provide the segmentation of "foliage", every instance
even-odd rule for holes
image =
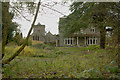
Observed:
[[[0,23],[0,42],[2,39],[2,27]]]
[[[65,47],[57,48],[57,52],[55,49],[51,50],[40,49],[32,47],[26,46],[23,53],[22,51],[21,54],[14,60],[10,63],[9,68],[9,70],[6,66],[5,74],[7,74],[8,75],[3,75],[3,77],[21,78],[42,78],[82,78],[80,77],[89,78],[118,78],[118,73],[117,75],[118,69],[116,61],[112,61],[111,63],[111,60],[114,60],[113,56],[115,55],[112,49],[103,50],[99,49],[93,49],[95,50],[91,53],[87,53],[88,48],[81,48],[69,47]],[[14,47],[7,47],[9,48],[5,51],[8,52],[12,49],[14,50]],[[9,54],[11,54],[10,53],[6,53]],[[71,54],[66,54],[69,53]],[[89,49],[91,49],[90,47]],[[102,58],[101,56],[102,54]],[[59,54],[56,54],[57,53]]]
[[[19,46],[23,44],[24,40],[21,34],[23,33],[20,34],[20,33],[17,32],[15,35],[14,39],[15,43]]]
[[[37,16],[39,11],[39,7],[40,7],[40,1],[38,2],[37,9],[36,9],[36,12],[30,29],[27,36],[27,37],[22,45],[12,56],[5,60],[2,60],[2,65],[9,63],[11,61],[17,56],[20,54],[21,51],[24,49],[27,43],[27,44],[30,36],[30,34],[33,28],[36,20],[37,18]],[[3,47],[2,47],[2,58],[4,57],[4,52],[5,52],[6,37],[7,37],[6,34],[8,34],[5,31],[7,31],[8,30],[8,25],[5,26],[5,24],[9,24],[9,19],[7,20],[7,18],[10,18],[10,16],[9,16],[9,2],[5,3],[5,5],[2,7],[5,8],[5,10],[2,9],[3,11],[6,11],[5,17],[3,18],[4,20],[6,20],[4,21],[5,22],[5,24],[4,24],[4,31],[3,32],[4,35],[3,35],[3,40],[2,39]],[[7,21],[6,23],[5,21]],[[3,3],[4,4],[4,3]],[[5,7],[4,7],[5,6]],[[18,11],[19,12],[19,11]],[[8,16],[8,17],[7,17]],[[5,19],[4,18],[5,18]]]
[[[101,76],[100,77],[101,73],[93,68],[92,68],[88,70],[85,70],[83,71],[81,76],[87,78],[91,77],[94,78],[100,78]]]
[[[90,45],[89,44],[88,49],[91,50],[99,49],[101,47],[98,45]]]
[[[7,26],[8,28],[6,32],[7,33],[6,37],[7,36],[6,44],[9,43],[9,42],[14,40],[14,38],[13,38],[15,33],[19,31],[20,31],[18,27],[19,27],[19,24],[15,22],[12,21],[12,20],[14,17],[14,13],[10,12],[8,14],[10,15],[8,15],[10,18],[9,23],[6,23],[9,25]],[[5,26],[3,23],[1,30],[2,28],[2,32],[5,28],[3,27]],[[4,23],[4,15],[2,20],[3,22]],[[3,14],[5,13],[7,12],[3,12]],[[4,9],[4,8],[3,7],[3,9]],[[6,19],[6,21],[7,21],[7,20]]]
[[[54,42],[46,42],[44,43],[51,46],[55,46],[56,43]]]
[[[92,10],[88,7],[90,7],[94,5],[94,3],[86,3],[82,6],[84,7],[80,7],[82,3],[80,2],[76,2],[78,3],[74,2],[71,6],[70,10],[73,11],[70,15],[65,18],[61,19],[59,23],[60,24],[60,28],[65,29],[63,30],[67,30],[63,33],[67,36],[68,36],[74,33],[75,32],[80,31],[81,28],[85,28],[89,26],[91,19],[90,14],[91,13],[87,12]]]
[[[11,25],[8,27],[7,39],[6,43],[10,43],[9,42],[14,40],[14,37],[15,33],[20,31],[18,27],[19,27],[19,24],[15,22],[11,21]],[[9,12],[11,13],[9,13],[11,17],[11,20],[14,18],[14,13]]]
[[[16,42],[12,41],[8,43],[7,46],[16,46],[18,44]]]
[[[70,53],[63,51],[59,50],[54,53],[60,55],[63,54],[68,54]]]
[[[44,49],[51,50],[55,48],[50,44],[46,44],[38,43],[39,44],[35,44],[31,46],[39,49]]]
[[[62,33],[64,33],[65,37],[67,37],[74,33],[75,32],[79,32],[80,34],[80,29],[82,28],[86,28],[92,26],[96,27],[100,29],[100,48],[104,49],[105,48],[106,30],[105,31],[106,26],[110,26],[114,28],[118,28],[119,21],[118,17],[119,11],[119,4],[114,2],[113,3],[107,2],[109,3],[103,3],[97,2],[99,3],[94,2],[90,3],[92,2],[84,2],[86,3],[78,2],[73,2],[73,3],[70,8],[70,9],[72,12],[71,14],[66,17],[62,18],[61,19],[59,24],[61,34]]]
[[[41,48],[43,44],[38,43],[33,45],[32,46],[32,47],[39,48]]]
[[[32,44],[32,40],[33,39],[29,38],[27,44],[27,46],[31,46]]]
[[[4,74],[6,76],[10,76],[10,66],[11,65],[7,64],[5,66],[4,72],[8,72]]]
[[[24,10],[28,11],[26,12],[29,13],[33,15],[34,15],[34,14],[36,7],[36,3],[34,2],[11,2],[10,5],[11,6],[10,11],[14,13],[15,17],[20,17],[21,15],[24,11]],[[23,15],[21,16],[23,17],[27,20]]]
[[[63,54],[65,52],[61,51],[57,51],[56,54]]]
[[[44,55],[34,55],[31,57],[44,57]]]

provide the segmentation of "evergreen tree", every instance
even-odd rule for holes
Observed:
[[[8,32],[7,37],[6,44],[9,43],[9,42],[14,40],[14,34],[19,31],[20,31],[18,27],[19,27],[18,23],[14,22],[12,22],[12,20],[14,17],[14,13],[11,13],[10,11],[11,20],[11,24],[8,28]]]

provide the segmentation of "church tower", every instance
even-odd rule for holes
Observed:
[[[44,42],[45,40],[45,25],[41,25],[39,22],[37,25],[34,25],[33,32],[32,36],[33,40],[42,41]]]

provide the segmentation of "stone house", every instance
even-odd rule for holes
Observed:
[[[34,25],[33,32],[31,36],[32,38],[32,40],[43,41],[44,43],[45,39],[45,25],[41,25],[39,22],[37,25]]]
[[[64,37],[64,33],[65,29],[64,31],[62,24],[61,25],[59,21],[59,33],[58,35],[54,35],[49,31],[47,34],[45,30],[45,25],[41,25],[39,22],[36,26],[35,24],[34,27],[33,32],[31,36],[32,40],[42,41],[48,43],[56,43],[56,46],[63,47],[67,47],[78,46],[78,47],[82,46],[95,45],[99,45],[100,43],[100,32],[99,28],[95,27],[92,26],[84,29],[83,28],[79,30],[81,31],[76,32],[71,35],[67,37]],[[66,18],[60,18],[60,22],[61,21]],[[107,32],[107,29],[106,30]]]
[[[76,32],[70,36],[68,37],[64,37],[64,34],[63,34],[65,30],[64,31],[61,24],[59,24],[59,39],[57,40],[56,41],[57,44],[55,45],[63,47],[66,46],[79,46],[77,47],[82,46],[86,46],[95,44],[93,45],[99,45],[100,43],[100,32],[98,28],[94,27],[89,27],[85,29],[80,29],[80,31]],[[65,18],[60,18],[60,21],[63,19]],[[80,33],[82,34],[79,34]]]
[[[43,41],[41,42],[45,42],[49,43],[47,42],[55,43],[55,39],[56,41],[55,36],[56,35],[54,35],[49,31],[47,34],[45,30],[45,25],[41,25],[39,22],[37,25],[34,25],[33,32],[31,36],[32,40]]]
[[[56,39],[56,35],[54,35],[49,31],[46,35],[46,42],[52,42],[50,43],[54,42],[55,44]]]

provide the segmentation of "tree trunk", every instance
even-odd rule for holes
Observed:
[[[2,5],[2,24],[3,22],[2,26],[3,30],[2,28],[3,32],[2,30],[2,59],[4,56],[5,48],[7,36],[8,28],[10,25],[10,20],[9,7],[9,2],[3,2]]]
[[[117,31],[118,37],[118,54],[117,52],[118,56],[118,66],[120,69],[120,57],[119,59],[120,55],[120,28],[119,24],[120,26],[119,20],[120,22],[119,18],[120,20],[120,13],[118,16],[118,33]],[[120,6],[120,1],[119,4]]]
[[[101,26],[100,29],[100,47],[101,49],[105,49],[105,45],[106,37],[106,30],[104,26]]]
[[[36,11],[36,12],[33,22],[29,31],[26,39],[25,40],[25,41],[21,47],[9,58],[7,59],[2,61],[2,63],[3,65],[8,63],[13,60],[16,56],[18,56],[21,51],[23,50],[27,43],[30,36],[30,34],[34,26],[35,22],[37,18],[38,13],[40,5],[40,1],[39,1]]]
[[[2,13],[0,13],[0,43],[3,41],[1,40],[2,38]],[[2,11],[2,2],[0,2],[0,11]],[[2,48],[0,44],[0,54],[1,52],[1,48]],[[2,56],[1,57],[2,59]]]
[[[120,26],[118,26],[118,65],[120,69],[120,57],[119,59],[120,55]]]

